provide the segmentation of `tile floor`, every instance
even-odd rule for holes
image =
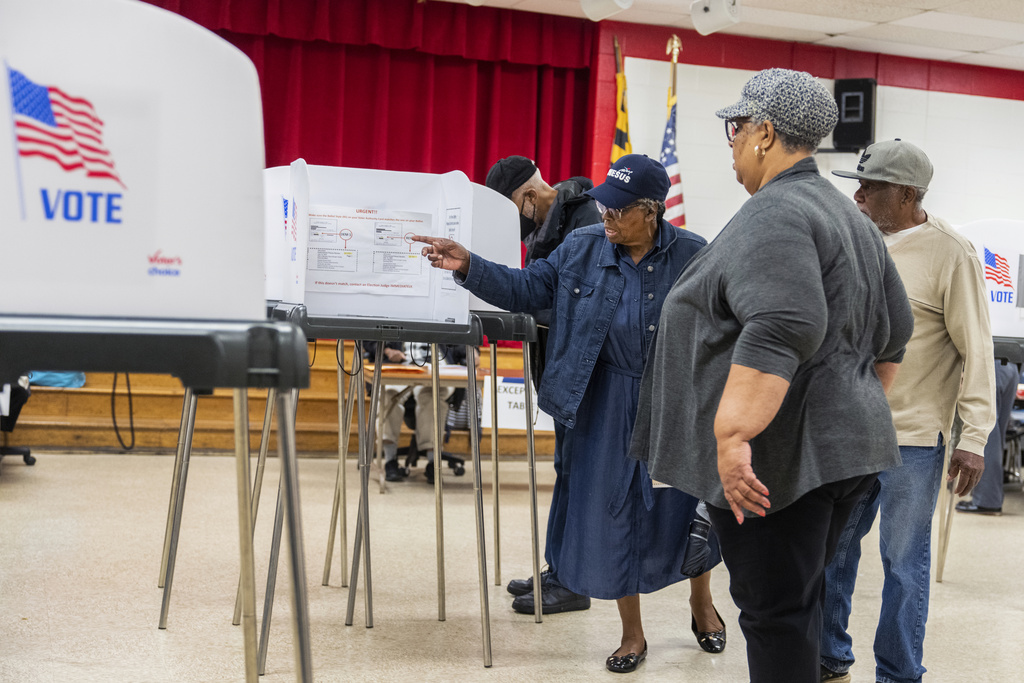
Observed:
[[[157,629],[161,596],[157,583],[172,463],[171,456],[42,454],[33,468],[6,457],[0,471],[0,681],[21,683],[238,681],[244,678],[241,629],[231,625],[237,575],[237,534],[234,461],[230,456],[192,458],[168,629]],[[493,529],[489,463],[483,463],[493,667],[483,668],[471,470],[463,478],[445,474],[446,621],[438,622],[433,491],[416,471],[412,480],[370,495],[374,626],[365,628],[362,591],[357,597],[354,627],[344,626],[348,589],[340,586],[340,558],[336,556],[329,586],[321,586],[336,461],[303,458],[299,461],[314,672],[317,681],[566,681],[623,680],[604,670],[603,661],[617,646],[619,627],[614,603],[596,601],[590,611],[548,616],[541,625],[510,610],[511,596],[494,583]],[[925,658],[929,681],[1021,681],[1024,662],[1024,494],[1009,491],[1002,518],[956,515],[944,584],[934,584]],[[747,680],[743,641],[728,592],[728,574],[722,566],[713,574],[713,592],[729,630],[729,646],[721,656],[702,653],[690,633],[685,582],[642,599],[651,654],[632,680],[716,683]],[[531,572],[527,469],[521,459],[502,466],[502,583]],[[851,627],[858,663],[853,670],[854,682],[874,681],[871,642],[879,607],[881,576],[876,534],[868,537]],[[283,562],[264,682],[295,680],[286,568]],[[258,614],[262,603],[278,467],[270,461],[256,533]],[[554,475],[549,461],[539,465],[541,534]],[[357,478],[351,462],[348,479],[350,544],[354,527]]]

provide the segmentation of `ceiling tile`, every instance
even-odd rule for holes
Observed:
[[[872,22],[886,22],[916,14],[919,10],[897,6],[893,3],[884,4],[859,0],[835,0],[828,2],[817,0],[742,0],[744,9],[748,7],[755,7],[767,9]]]
[[[758,25],[745,22],[741,22],[718,32],[719,33],[763,38],[783,41],[813,43],[828,37],[826,33],[782,27]]]
[[[963,34],[967,34],[1007,39],[1016,42],[1024,40],[1024,24],[961,15],[944,12],[926,12],[891,22],[891,25],[897,25]]]
[[[943,8],[943,11],[958,14],[1000,21],[1008,21],[1024,23],[1024,3],[1019,0],[961,0]]]
[[[1014,45],[989,51],[989,53],[1003,56],[1020,57],[1024,57],[1024,44]]]
[[[962,2],[962,0],[889,0],[887,4],[893,5],[910,9],[927,10],[939,9]],[[877,4],[879,0],[871,0]]]
[[[679,12],[673,13],[652,9],[645,8],[634,3],[634,7],[612,17],[616,21],[622,21],[632,23],[641,23],[660,26],[670,26],[679,25],[679,22],[686,20],[688,27],[692,27],[692,23],[689,19],[689,15]]]
[[[953,50],[917,45],[910,45],[896,42],[875,40],[847,35],[830,37],[817,42],[817,44],[854,50],[887,54],[924,59],[948,60],[969,54],[963,51]]]
[[[799,13],[754,7],[744,6],[741,12],[741,23],[797,29],[827,34],[839,34],[871,26],[872,22],[811,14]]]
[[[558,15],[585,18],[579,0],[523,0],[512,7],[517,10]]]
[[[848,36],[896,43],[931,47],[968,52],[982,52],[1008,46],[1021,41],[983,36],[969,35],[890,24],[880,24],[848,32]]]

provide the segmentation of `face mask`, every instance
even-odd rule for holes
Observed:
[[[534,218],[528,218],[524,215],[525,209],[525,200],[524,198],[523,211],[519,214],[520,224],[520,229],[521,241],[523,240],[538,227],[535,220],[536,210],[536,204],[533,205],[533,212]]]
[[[521,241],[526,239],[528,235],[532,233],[537,227],[537,225],[535,221],[520,214],[519,216],[520,222],[520,229]]]

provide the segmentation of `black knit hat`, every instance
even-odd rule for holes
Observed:
[[[489,188],[511,199],[513,192],[519,188],[537,172],[537,167],[531,160],[523,156],[513,155],[498,161],[492,166],[487,175],[485,185]]]

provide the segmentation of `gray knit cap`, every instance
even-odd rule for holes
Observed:
[[[834,97],[818,80],[808,73],[785,69],[774,68],[761,71],[752,77],[743,87],[740,101],[716,112],[716,116],[725,120],[748,117],[771,121],[775,128],[785,134],[802,140],[819,141],[832,131],[838,120],[838,112]]]

